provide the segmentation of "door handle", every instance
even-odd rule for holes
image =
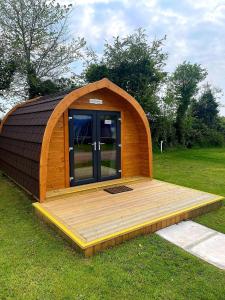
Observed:
[[[102,145],[106,143],[98,142],[98,148],[99,152],[101,149],[101,145]]]
[[[97,149],[97,145],[96,141],[92,143],[87,143],[90,145],[94,146],[94,151],[98,150]]]

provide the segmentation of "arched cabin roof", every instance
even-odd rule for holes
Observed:
[[[11,110],[6,116],[1,124],[0,147],[0,166],[1,170],[23,187],[33,194],[34,196],[39,197],[39,167],[41,148],[43,137],[47,123],[55,107],[63,98],[65,94],[39,97],[31,101],[28,101],[18,105]]]
[[[143,110],[137,101],[129,94],[107,79],[102,80],[92,83],[68,93],[44,96],[25,102],[14,107],[4,118],[0,128],[0,169],[29,192],[41,201],[45,199],[46,194],[47,168],[49,145],[52,132],[60,117],[69,107],[69,106],[79,98],[87,94],[100,89],[106,88],[119,95],[131,104],[138,113],[142,121],[148,138],[148,146],[151,152],[151,138],[148,120]],[[149,175],[151,175],[152,172],[150,163]],[[149,159],[151,162],[151,153]]]

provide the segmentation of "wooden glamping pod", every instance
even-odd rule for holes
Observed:
[[[36,198],[38,202],[33,204],[39,216],[53,224],[81,250],[88,256],[107,247],[120,243],[137,235],[152,232],[185,219],[217,207],[221,202],[221,197],[170,184],[152,179],[152,149],[149,123],[143,110],[136,100],[126,92],[108,80],[103,79],[99,81],[77,89],[67,94],[60,94],[52,96],[44,96],[19,104],[8,113],[1,124],[0,133],[0,168],[6,175]],[[127,189],[131,191],[112,195],[104,190],[110,187],[117,187],[120,192]]]
[[[102,80],[77,89],[65,95],[45,96],[20,104],[11,110],[2,122],[0,141],[1,145],[0,162],[2,170],[17,183],[28,191],[41,202],[45,201],[47,192],[53,190],[60,189],[83,184],[96,182],[123,177],[143,176],[152,177],[152,152],[150,131],[148,121],[142,108],[133,97],[107,79]]]

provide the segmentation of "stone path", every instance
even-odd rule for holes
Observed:
[[[225,270],[225,234],[223,234],[199,224],[192,221],[184,221],[179,223],[160,230],[156,232],[158,235],[180,247],[192,254],[212,264],[221,269]]]

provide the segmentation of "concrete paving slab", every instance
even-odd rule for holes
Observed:
[[[219,233],[215,235],[200,243],[195,246],[193,246],[190,252],[207,261],[210,263],[215,265],[220,268],[225,270],[225,235]]]
[[[192,221],[185,221],[179,223],[157,231],[158,235],[200,258],[220,268],[225,270],[225,234],[220,233],[216,231],[199,224]]]
[[[187,247],[199,240],[205,239],[215,233],[214,230],[208,228],[195,222],[191,221],[184,221],[179,223],[160,230],[157,232],[160,236],[177,245],[183,248]]]

